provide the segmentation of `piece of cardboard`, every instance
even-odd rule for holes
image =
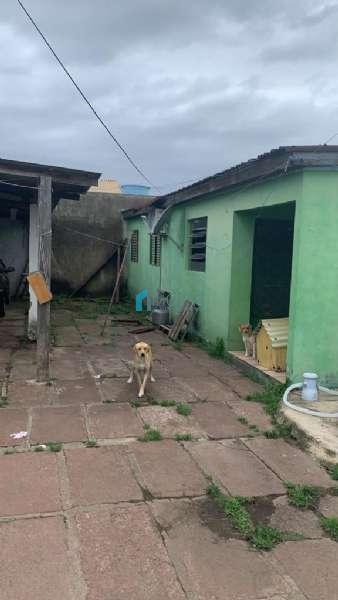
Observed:
[[[29,274],[27,277],[28,282],[36,297],[40,305],[48,302],[52,300],[53,296],[48,287],[44,277],[41,272],[37,271]]]

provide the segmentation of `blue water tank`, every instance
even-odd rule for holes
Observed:
[[[145,195],[145,196],[150,194],[150,186],[143,185],[139,185],[125,184],[127,185],[122,185],[121,188],[123,194],[134,195]]]

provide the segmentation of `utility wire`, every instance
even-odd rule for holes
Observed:
[[[82,98],[98,120],[129,162],[134,168],[151,187],[157,188],[137,165],[126,150],[114,135],[111,130],[102,118],[97,112],[69,71],[57,54],[31,15],[23,4],[21,0],[17,0],[19,5],[48,48],[67,76],[71,81]]]

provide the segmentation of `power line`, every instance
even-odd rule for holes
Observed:
[[[18,4],[24,12],[31,23],[42,39],[62,69],[71,81],[78,92],[103,127],[127,159],[129,162],[148,184],[156,188],[156,187],[145,174],[137,165],[126,150],[114,135],[111,130],[100,115],[97,112],[69,71],[57,54],[31,15],[23,4],[21,0],[17,0]]]
[[[331,137],[325,141],[323,145],[326,145],[327,144],[335,138],[338,134],[338,132],[334,134]]]

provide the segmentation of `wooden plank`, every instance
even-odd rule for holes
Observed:
[[[137,334],[143,333],[150,332],[155,330],[155,327],[148,326],[144,326],[146,327],[143,327],[131,330],[128,330],[128,333]]]
[[[39,257],[39,270],[44,276],[47,286],[50,287],[51,273],[51,244],[52,240],[51,223],[52,197],[52,180],[50,176],[41,176],[38,194],[38,215]],[[37,310],[37,381],[49,381],[49,340],[50,318],[50,302],[42,304],[38,303]]]
[[[117,251],[117,259],[116,272],[119,273],[121,265],[121,248],[122,247],[118,246]],[[119,282],[116,290],[115,303],[119,303],[120,299],[120,280]]]
[[[30,273],[27,277],[27,279],[39,303],[43,304],[51,301],[52,297],[53,297],[45,280],[43,275],[38,271]]]
[[[171,340],[176,341],[179,337],[182,333],[184,338],[187,332],[188,328],[198,311],[198,306],[189,301],[185,301],[183,305],[182,309],[168,335]]]

